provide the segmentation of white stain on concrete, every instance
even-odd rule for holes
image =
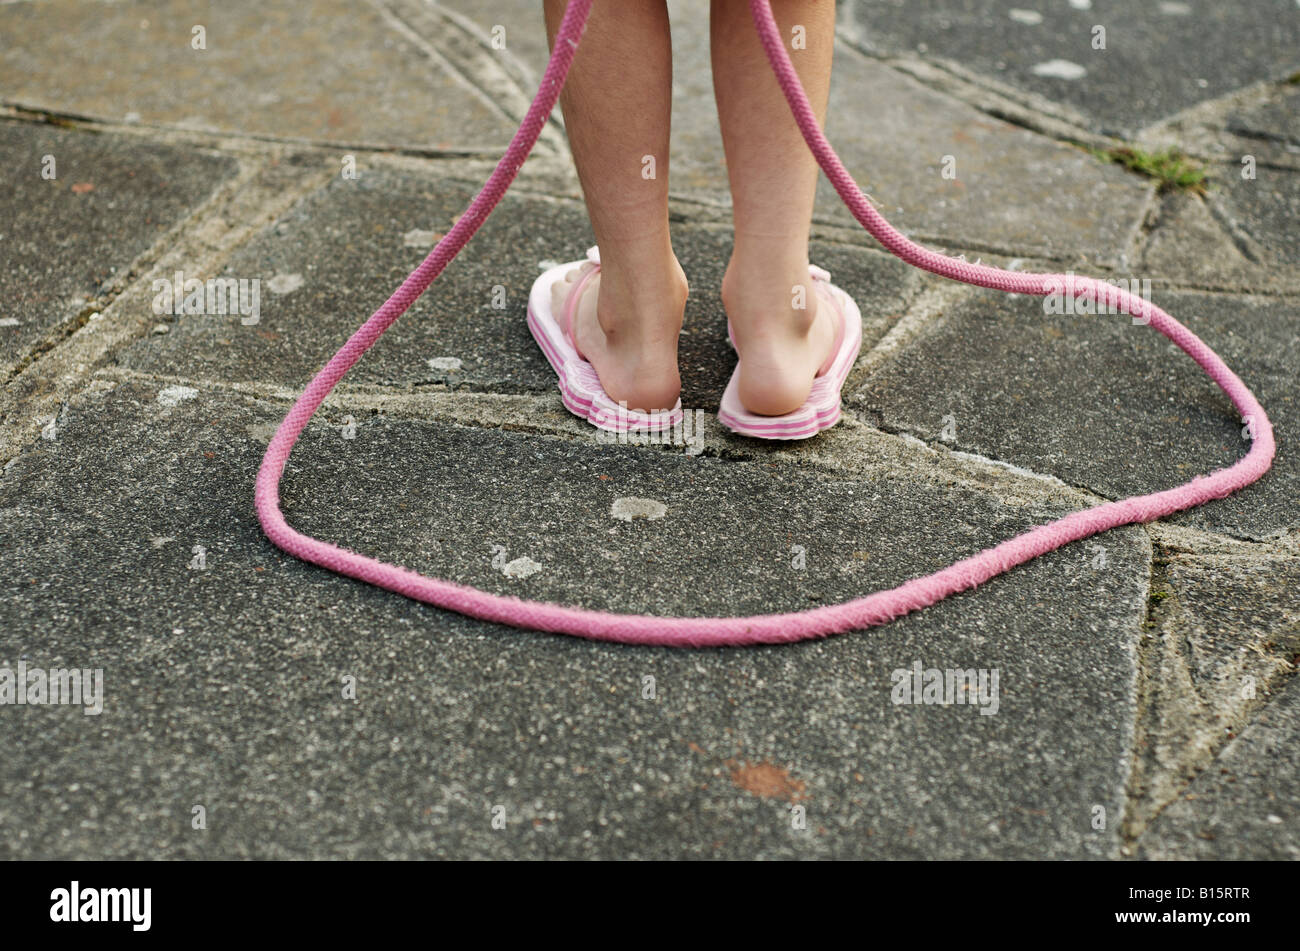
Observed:
[[[515,579],[526,578],[542,570],[542,565],[526,556],[522,556],[507,563],[501,569],[505,576]]]
[[[279,273],[274,276],[267,284],[268,289],[275,294],[284,295],[291,293],[302,287],[305,281],[301,274],[293,273],[289,274]]]
[[[176,406],[185,401],[195,399],[198,395],[197,389],[190,387],[178,385],[171,385],[160,390],[157,396],[158,403],[165,406]]]
[[[1020,9],[1012,9],[1008,11],[1009,17],[1016,22],[1027,25],[1038,25],[1043,22],[1043,18],[1042,14],[1034,10]]]
[[[1085,76],[1087,71],[1082,65],[1061,59],[1054,59],[1035,65],[1031,71],[1036,75],[1051,78],[1056,78],[1068,80],[1076,80]]]
[[[439,357],[431,358],[426,361],[429,367],[436,370],[449,371],[461,370],[462,362],[459,358],[448,356],[444,357]]]
[[[252,424],[246,427],[246,430],[252,438],[263,444],[268,444],[274,436],[278,427],[276,423],[263,422]]]
[[[431,248],[443,235],[431,230],[413,229],[403,235],[404,246],[420,248]]]
[[[635,519],[642,518],[649,520],[661,519],[666,515],[667,507],[664,503],[654,500],[635,497],[623,497],[615,500],[611,508],[612,517],[619,520],[630,522]]]

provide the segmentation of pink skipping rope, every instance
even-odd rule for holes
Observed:
[[[1089,278],[1013,272],[943,256],[913,243],[893,228],[864,197],[823,134],[786,51],[767,0],[750,0],[751,12],[763,46],[805,140],[843,201],[866,230],[893,254],[912,265],[954,280],[1013,293],[1041,296],[1065,291],[1146,320],[1197,362],[1231,400],[1254,435],[1250,451],[1235,464],[1172,489],[1101,504],[1045,524],[935,572],[846,603],[796,612],[745,617],[663,617],[603,612],[503,596],[433,578],[301,534],[288,525],[279,508],[278,487],[285,463],[302,430],[339,380],[428,287],[480,227],[510,186],[556,103],[582,35],[592,0],[570,0],[537,94],[505,154],[466,211],[419,266],[314,377],[279,426],[266,451],[256,482],[255,504],[264,532],[274,544],[299,558],[404,595],[469,616],[523,628],[633,644],[693,647],[788,643],[879,625],[979,584],[1047,552],[1115,527],[1148,521],[1225,496],[1258,480],[1270,467],[1275,448],[1272,426],[1257,399],[1215,352],[1160,308],[1113,285]]]

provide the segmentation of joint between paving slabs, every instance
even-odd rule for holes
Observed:
[[[1209,135],[1226,135],[1235,138],[1251,138],[1247,134],[1227,128],[1227,120],[1233,112],[1270,104],[1285,94],[1294,85],[1288,78],[1261,80],[1212,99],[1201,101],[1173,115],[1162,118],[1138,130],[1133,138],[1134,143],[1151,148],[1176,142],[1188,156],[1210,162],[1220,162],[1235,156],[1218,149],[1201,149],[1188,139]],[[1294,170],[1300,167],[1300,158],[1293,165],[1274,166],[1283,170]]]
[[[1168,589],[1163,567],[1156,557],[1156,545],[1149,532],[1144,532],[1147,538],[1149,575],[1147,581],[1146,608],[1134,647],[1135,684],[1134,689],[1135,707],[1128,752],[1128,773],[1124,786],[1124,811],[1120,824],[1121,855],[1130,859],[1135,853],[1139,837],[1156,815],[1150,813],[1146,792],[1149,779],[1149,765],[1144,752],[1149,740],[1155,733],[1151,722],[1156,712],[1152,694],[1158,639],[1147,635],[1159,624],[1156,616],[1163,598],[1159,595]]]
[[[1293,661],[1288,665],[1284,657],[1270,669],[1240,667],[1236,673],[1260,674],[1264,681],[1251,697],[1240,694],[1227,703],[1232,691],[1215,696],[1215,679],[1198,686],[1195,635],[1184,626],[1179,593],[1168,568],[1177,558],[1222,555],[1225,549],[1255,565],[1295,558],[1294,538],[1261,552],[1262,544],[1234,543],[1227,546],[1210,534],[1154,522],[1146,528],[1153,544],[1147,610],[1135,658],[1138,677],[1134,740],[1126,792],[1126,808],[1121,827],[1124,857],[1134,857],[1146,832],[1165,809],[1182,798],[1201,773],[1213,767],[1225,747],[1260,715],[1295,673]],[[1207,712],[1222,713],[1225,709],[1235,732],[1220,729],[1220,718],[1206,722]],[[1188,546],[1188,539],[1198,535],[1202,542]],[[1177,547],[1170,548],[1164,541],[1173,541]]]
[[[426,8],[400,0],[365,0],[395,30],[428,58],[433,66],[440,67],[477,98],[493,113],[510,125],[519,125],[533,99],[533,90],[526,90],[497,60],[464,21],[437,7]],[[548,122],[541,130],[535,147],[551,154],[565,149],[562,135]]]
[[[1204,148],[1191,140],[1201,133],[1246,137],[1226,128],[1226,118],[1234,109],[1271,102],[1294,84],[1287,78],[1263,80],[1196,105],[1137,130],[1130,141],[1090,130],[1085,116],[1073,111],[1063,111],[1060,104],[999,83],[990,78],[968,70],[959,63],[945,59],[879,54],[864,46],[860,40],[842,30],[836,33],[852,50],[918,82],[936,92],[997,119],[1057,141],[1086,148],[1103,148],[1134,144],[1149,148],[1177,145],[1188,157],[1207,162],[1222,162],[1227,156],[1222,149]],[[1260,166],[1290,171],[1300,169],[1300,159],[1293,164],[1277,164],[1261,161]],[[1201,127],[1190,130],[1185,127],[1194,125]]]
[[[1056,103],[995,82],[984,76],[966,70],[959,64],[946,59],[879,54],[837,31],[837,35],[852,51],[918,83],[928,89],[979,112],[1027,131],[1064,144],[1088,147],[1107,147],[1122,144],[1118,138],[1090,131],[1085,117]]]
[[[903,469],[913,477],[946,486],[956,484],[990,495],[1013,507],[1040,505],[1084,509],[1107,500],[1075,488],[1052,476],[1045,476],[969,453],[953,452],[948,446],[932,446],[908,434],[891,434],[846,415],[838,430],[824,435],[817,446],[753,448],[749,440],[725,434],[714,420],[702,432],[695,455],[736,462],[762,461],[790,467],[811,466],[835,473],[861,475],[882,468]],[[348,415],[363,419],[381,417],[478,429],[513,431],[561,441],[599,443],[591,426],[571,416],[555,397],[535,395],[396,391],[376,384],[336,388],[326,399],[310,426],[329,428],[340,426]],[[95,375],[96,385],[130,382],[154,386],[184,385],[216,392],[227,392],[287,410],[298,395],[297,389],[263,383],[198,381],[117,367],[102,367]],[[679,454],[683,447],[660,442],[628,444],[628,448]]]
[[[216,209],[232,191],[249,183],[260,169],[241,162],[240,168],[230,180],[224,183],[190,214],[173,225],[113,278],[108,286],[102,289],[98,295],[82,302],[77,312],[59,323],[31,346],[28,353],[22,356],[10,369],[4,381],[6,387],[48,353],[55,350],[78,332],[95,312],[103,314],[167,253],[167,249],[180,243],[184,232],[192,229],[195,222]]]
[[[95,367],[122,347],[148,334],[153,324],[149,302],[153,299],[152,282],[156,276],[169,276],[178,266],[199,274],[215,273],[225,259],[259,231],[265,220],[274,220],[302,197],[322,186],[331,175],[316,169],[274,165],[267,157],[238,156],[239,166],[233,175],[129,264],[108,292],[81,306],[76,317],[64,321],[33,348],[33,353],[12,372],[0,397],[0,462],[7,462],[40,435],[40,429],[74,395],[84,390],[93,378]],[[294,179],[292,185],[284,181],[286,168]],[[21,392],[25,380],[31,393]],[[150,317],[132,316],[138,311]]]
[[[287,155],[293,152],[356,153],[379,156],[408,156],[433,161],[464,159],[495,163],[502,155],[499,147],[434,148],[412,143],[397,145],[374,142],[343,142],[257,132],[195,127],[143,121],[126,122],[10,102],[0,104],[0,121],[41,123],[89,134],[107,134],[138,137],[155,143],[216,151],[236,155]]]
[[[840,472],[860,472],[864,467],[855,463],[852,448],[874,438],[898,447],[904,456],[922,454],[928,465],[940,468],[944,476],[1017,505],[1066,500],[1079,510],[1113,500],[1090,489],[998,459],[923,439],[910,432],[869,422],[850,412],[845,415],[841,432],[826,433],[815,446],[753,448],[749,440],[725,434],[713,418],[702,435],[699,455],[731,461],[764,460],[793,465],[809,462]],[[593,440],[593,428],[569,414],[554,396],[530,394],[498,394],[470,391],[343,383],[327,397],[313,425],[332,425],[330,418],[338,415],[385,416],[483,429],[501,429],[566,440]],[[183,385],[229,392],[283,406],[286,411],[299,395],[300,388],[261,382],[194,381],[187,378],[109,366],[98,369],[95,379],[114,382],[141,382],[157,386]],[[1217,550],[1226,545],[1253,550],[1276,542],[1234,536],[1226,533],[1169,526],[1164,530],[1190,550]],[[681,447],[654,442],[632,447],[677,453]],[[920,322],[938,318],[942,310],[926,308],[923,301],[918,310]],[[866,446],[866,458],[876,458],[880,447]]]

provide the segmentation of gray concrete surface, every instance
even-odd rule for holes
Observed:
[[[846,31],[863,47],[880,56],[917,56],[951,64],[1018,91],[1079,110],[1097,130],[1123,135],[1136,133],[1143,125],[1234,92],[1252,83],[1284,79],[1300,66],[1300,27],[1294,5],[1286,0],[1260,0],[1247,6],[1203,0],[1135,4],[1104,0],[1044,3],[1015,0],[971,0],[959,4],[942,0],[853,1],[842,4]],[[1052,63],[1067,63],[1075,69],[1045,68]]]
[[[1043,300],[980,290],[937,320],[847,398],[870,419],[884,426],[1055,475],[1111,498],[1175,485],[1233,463],[1249,446],[1232,406],[1196,364],[1159,333],[1124,314],[1045,314]],[[1250,384],[1269,413],[1280,446],[1291,444],[1299,394],[1295,369],[1300,358],[1300,335],[1293,303],[1274,298],[1152,291],[1151,299],[1208,343]],[[1293,530],[1298,525],[1296,461],[1283,447],[1268,478],[1228,498],[1172,517],[1176,521],[1242,537],[1265,539]]]
[[[246,498],[277,405],[206,389],[170,407],[165,386],[98,385],[72,403],[57,441],[21,456],[7,475],[0,521],[11,649],[33,666],[57,667],[89,652],[107,676],[106,709],[98,718],[63,709],[24,711],[14,743],[45,768],[10,780],[0,823],[24,832],[6,848],[52,855],[320,856],[415,857],[434,854],[555,857],[1110,856],[1118,849],[1119,823],[1093,830],[1092,808],[1122,812],[1127,735],[1115,722],[1131,721],[1134,646],[1145,615],[1147,545],[1137,529],[1106,538],[1109,566],[1094,570],[1070,551],[884,630],[786,650],[679,652],[588,643],[470,622],[308,567],[266,545]],[[346,440],[337,426],[319,425],[306,438],[284,489],[285,514],[304,530],[484,589],[619,610],[683,613],[796,609],[903,580],[1052,514],[1053,506],[1008,507],[989,494],[908,481],[886,465],[869,474],[806,466],[795,469],[371,416]],[[890,673],[914,665],[1000,669],[997,715],[969,706],[894,706]],[[622,522],[610,515],[613,500],[631,496],[664,502],[663,518]],[[498,550],[539,563],[536,575],[511,579],[492,564]],[[189,828],[190,799],[209,808],[208,835]],[[358,700],[342,699],[343,676],[359,678]],[[491,828],[492,806],[506,806],[507,829]],[[793,829],[793,806],[806,809],[807,829]],[[806,548],[806,567],[792,568],[794,545]],[[890,526],[926,526],[921,539]],[[204,568],[193,567],[195,544],[205,548]]]
[[[0,50],[0,152],[6,170],[0,416],[0,668],[102,668],[104,709],[0,704],[9,742],[0,764],[0,853],[7,857],[1262,858],[1295,859],[1300,787],[1288,745],[1297,728],[1296,332],[1297,23],[1292,5],[996,2],[841,3],[830,136],[886,216],[925,243],[1007,265],[1151,281],[1153,298],[1216,348],[1260,397],[1277,427],[1279,459],[1260,484],[1200,510],[1081,542],[887,627],[785,648],[680,652],[600,644],[470,621],[307,565],[271,546],[252,513],[252,481],[266,442],[300,388],[453,223],[526,107],[547,52],[533,0],[323,4],[306,20],[294,5],[236,0],[196,15],[185,5],[34,0],[0,5],[0,34],[25,38]],[[777,611],[841,601],[921,574],[1051,518],[1125,494],[1165,488],[1236,459],[1247,447],[1230,405],[1161,337],[1120,317],[1046,316],[1038,303],[949,285],[884,255],[824,193],[818,203],[813,254],[862,305],[866,334],[840,426],[802,445],[774,446],[726,434],[712,416],[731,367],[717,287],[729,248],[729,201],[714,120],[702,2],[672,2],[676,63],[671,215],[676,249],[693,284],[682,345],[683,404],[705,420],[692,446],[607,445],[564,409],[523,322],[523,299],[542,262],[577,257],[592,239],[560,127],[550,128],[496,217],[326,403],[287,465],[282,505],[295,527],[360,551],[499,593],[660,615]],[[175,276],[258,281],[259,314],[158,314],[155,283]],[[997,705],[895,703],[895,674],[915,667],[998,672]],[[1206,194],[1169,191],[1080,148],[1178,146],[1211,173]],[[1086,66],[1074,80],[1034,70],[1055,58]],[[1086,48],[1095,24],[1108,26],[1108,50]],[[57,178],[41,178],[43,155],[57,155]]]
[[[1230,741],[1212,768],[1199,777],[1178,800],[1166,808],[1143,843],[1143,857],[1155,860],[1188,859],[1240,859],[1300,860],[1299,820],[1293,786],[1297,712],[1300,694],[1294,681],[1241,735]]]
[[[0,80],[9,102],[27,107],[118,122],[177,126],[211,132],[386,147],[497,153],[509,141],[512,125],[474,83],[424,54],[428,41],[402,30],[396,17],[381,5],[321,0],[307,10],[292,2],[238,3],[198,9],[177,0],[94,4],[94,14],[76,0],[9,4],[0,15],[6,36],[43,36],[43,43],[7,44],[0,58]]]
[[[7,370],[27,359],[47,340],[66,334],[87,318],[86,305],[105,288],[120,287],[134,261],[212,193],[215,184],[232,175],[236,162],[209,150],[182,149],[112,136],[79,133],[51,125],[0,123],[0,160],[10,171],[10,186],[0,193],[0,215],[5,266],[0,273],[0,296],[4,301],[0,331],[0,366]]]

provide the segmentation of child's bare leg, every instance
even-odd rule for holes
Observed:
[[[739,398],[750,412],[779,416],[798,408],[809,395],[816,372],[830,354],[835,334],[828,308],[822,308],[809,283],[808,241],[818,169],[793,119],[757,37],[746,2],[714,0],[711,5],[711,43],[714,86],[732,194],[735,238],[733,253],[722,283],[722,297],[740,352]],[[794,27],[801,27],[806,47],[791,49],[791,57],[820,122],[824,122],[832,57],[835,8],[834,0],[774,0],[773,11],[789,50]],[[803,310],[792,287],[806,287]]]
[[[601,256],[601,273],[588,284],[578,308],[576,330],[580,350],[593,365],[608,395],[635,410],[670,409],[680,394],[676,347],[687,293],[686,279],[672,250],[668,228],[668,163],[672,69],[668,14],[664,0],[619,0],[595,4],[561,97],[566,130]],[[545,0],[546,22],[552,44],[565,8],[564,0]],[[572,285],[559,284],[554,294],[557,311]]]

